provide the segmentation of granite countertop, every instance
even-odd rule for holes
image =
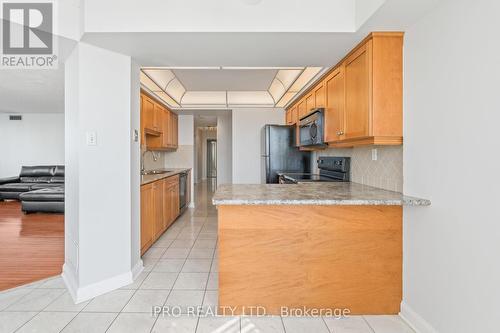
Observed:
[[[159,170],[166,170],[170,171],[165,173],[159,174],[145,175],[141,175],[141,185],[143,185],[166,178],[176,175],[183,172],[191,170],[191,168],[170,168],[166,169],[156,169]]]
[[[225,185],[220,185],[213,197],[213,204],[216,205],[388,205],[411,206],[427,206],[431,204],[429,200],[406,196],[398,192],[394,192],[352,182],[319,182],[315,183],[287,184]]]

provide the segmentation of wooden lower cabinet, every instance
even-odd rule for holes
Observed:
[[[179,176],[175,175],[170,177],[166,178],[147,184],[141,186],[141,255],[150,248],[155,241],[159,238],[176,219],[179,215]]]
[[[402,297],[402,206],[282,206],[218,205],[219,307],[235,309],[233,314],[249,314],[257,305],[265,308],[268,315],[279,315],[282,307],[302,309],[349,309],[351,314],[399,314]]]
[[[156,241],[163,232],[165,230],[163,220],[163,206],[164,196],[163,194],[164,182],[165,181],[161,180],[153,183],[154,211],[155,217],[154,224],[154,228],[153,241]]]
[[[154,228],[156,216],[154,207],[155,203],[153,185],[152,183],[141,186],[141,254],[145,252],[153,243],[154,232]]]

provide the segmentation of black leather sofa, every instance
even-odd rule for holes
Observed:
[[[7,199],[14,200],[20,200],[22,205],[22,210],[27,213],[32,212],[55,212],[60,213],[64,212],[64,166],[57,165],[53,166],[23,166],[19,176],[0,179],[0,202]]]

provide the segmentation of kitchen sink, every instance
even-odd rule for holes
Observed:
[[[174,171],[172,170],[168,170],[162,169],[160,170],[150,170],[144,171],[140,174],[145,175],[150,175],[163,174],[168,173]]]

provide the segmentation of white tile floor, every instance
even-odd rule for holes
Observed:
[[[216,253],[217,231],[216,209],[209,202],[211,196],[205,183],[197,188],[198,197],[197,210],[189,210],[179,218],[143,257],[145,269],[134,283],[81,304],[74,304],[60,277],[56,277],[0,293],[0,333],[15,332],[80,332],[84,333],[99,332],[148,332],[202,333],[206,332],[221,333],[252,333],[281,332],[292,333],[307,332],[322,333],[407,333],[414,332],[397,316],[354,316],[342,319],[337,319],[326,317],[289,317],[269,316],[265,317],[195,316],[186,313],[189,306],[201,306],[205,312],[216,307],[217,301],[218,262]],[[152,316],[152,306],[179,307],[183,314],[179,316]]]

